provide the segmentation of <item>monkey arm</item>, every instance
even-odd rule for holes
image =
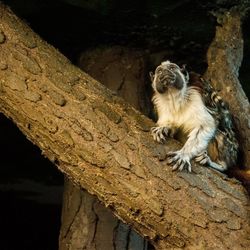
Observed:
[[[182,152],[190,157],[190,159],[197,155],[207,148],[209,142],[212,138],[214,135],[215,130],[213,128],[209,127],[200,126],[200,127],[193,129],[188,136],[188,139],[181,150],[182,150]]]

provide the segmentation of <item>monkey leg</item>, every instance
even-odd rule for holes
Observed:
[[[195,157],[195,161],[201,164],[202,165],[207,165],[207,166],[217,170],[221,172],[223,172],[227,170],[228,168],[227,164],[223,161],[218,161],[218,163],[215,162],[211,160],[212,159],[208,156],[207,151],[204,151],[202,152],[198,155]]]

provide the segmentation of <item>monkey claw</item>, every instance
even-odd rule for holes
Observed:
[[[151,130],[151,132],[153,136],[154,140],[160,143],[164,143],[162,142],[166,141],[166,137],[167,137],[169,133],[169,129],[166,127],[152,127]]]
[[[190,157],[185,154],[180,150],[181,151],[169,152],[167,155],[167,163],[171,165],[173,170],[177,170],[181,171],[185,168],[190,172],[192,171],[192,167],[190,161]]]

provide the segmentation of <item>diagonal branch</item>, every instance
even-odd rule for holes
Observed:
[[[139,233],[149,238],[157,249],[179,248],[185,246],[190,249],[199,246],[203,248],[209,247],[218,249],[223,247],[245,249],[249,246],[249,209],[248,198],[242,186],[235,180],[206,168],[194,166],[194,174],[172,172],[166,164],[165,160],[166,151],[178,147],[178,143],[172,140],[165,146],[153,142],[149,132],[152,122],[86,74],[71,64],[65,57],[35,34],[6,7],[0,4],[0,111],[13,120],[26,136],[41,149],[43,154],[47,157],[74,182],[85,188],[89,192],[94,194],[121,219],[128,224],[132,225]]]

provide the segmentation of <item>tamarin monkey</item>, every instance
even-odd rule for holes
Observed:
[[[180,150],[168,153],[168,163],[173,166],[173,170],[182,170],[185,168],[191,173],[191,165],[190,161],[193,159],[203,165],[206,165],[222,172],[235,165],[236,165],[239,145],[236,139],[231,115],[227,105],[208,82],[195,73],[188,73],[184,66],[180,67],[176,64],[169,61],[163,61],[156,69],[154,73],[150,72],[150,75],[154,92],[152,100],[158,116],[157,126],[151,129],[154,140],[158,142],[162,143],[166,140],[168,136],[173,136],[180,133],[186,140],[183,146]]]

